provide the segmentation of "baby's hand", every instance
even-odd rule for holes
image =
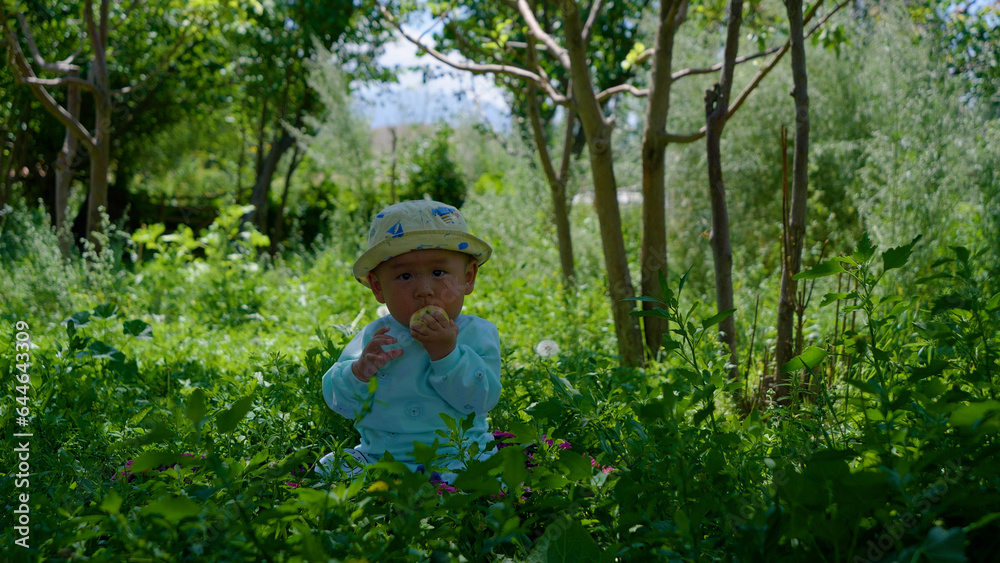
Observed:
[[[374,336],[365,347],[360,357],[352,365],[352,371],[356,378],[362,382],[367,383],[386,363],[404,354],[402,349],[383,350],[383,346],[394,344],[398,340],[386,334],[391,327],[384,327],[377,330]]]
[[[457,343],[458,327],[454,321],[450,320],[443,310],[437,310],[422,314],[419,322],[411,322],[410,328],[412,337],[424,346],[433,361],[442,359],[453,351]]]

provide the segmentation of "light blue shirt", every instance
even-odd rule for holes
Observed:
[[[497,404],[500,393],[500,344],[498,330],[491,322],[475,316],[461,315],[454,319],[459,329],[456,347],[449,355],[437,361],[431,361],[422,344],[412,338],[409,329],[388,315],[370,323],[352,339],[338,360],[322,378],[323,396],[329,407],[346,418],[356,419],[355,428],[360,432],[361,442],[355,449],[376,459],[388,451],[396,459],[416,470],[413,453],[415,441],[430,445],[437,439],[442,443],[447,440],[435,433],[439,430],[449,433],[441,413],[459,421],[476,412],[473,428],[465,434],[467,440],[480,443],[481,459],[493,454],[485,449],[492,440],[485,414]],[[397,343],[384,349],[401,348],[405,353],[386,364],[376,375],[378,382],[374,394],[369,394],[369,384],[359,381],[352,372],[352,366],[377,330],[386,326],[390,327],[388,334],[397,339]],[[456,453],[454,448],[439,447],[438,452],[448,455]],[[365,409],[370,409],[359,419]]]

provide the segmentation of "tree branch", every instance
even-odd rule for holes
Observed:
[[[109,38],[108,24],[110,3],[109,0],[101,0],[100,15],[100,41],[102,45],[107,45]]]
[[[726,120],[730,119],[739,109],[764,78],[778,63],[791,46],[789,40],[777,50],[775,55],[767,65],[759,70],[731,105]],[[667,134],[667,141],[677,143],[689,143],[704,137],[706,130],[704,126],[695,132],[686,134]],[[848,4],[851,0],[844,0],[821,19],[805,34],[805,38],[809,37],[828,21],[832,16]],[[821,0],[811,6],[810,11],[805,15],[804,23],[808,23],[815,15],[818,8],[822,5],[823,1]]]
[[[566,50],[558,45],[552,37],[541,28],[531,9],[526,0],[518,0],[517,3],[518,10],[528,27],[531,33],[548,48],[547,50],[568,70],[571,66],[569,58]]]
[[[30,83],[31,79],[38,79],[27,60],[13,31],[8,24],[8,19],[5,17],[0,20],[8,45],[8,51],[10,56],[15,77],[20,83],[27,84],[44,108],[55,117],[89,150],[93,149],[96,145],[96,140],[82,124],[57,102],[43,85]],[[94,84],[88,84],[92,88]]]
[[[16,16],[34,60],[41,69],[53,72],[66,73],[72,70],[79,70],[79,68],[71,63],[77,54],[75,53],[63,61],[51,64],[46,62],[38,50],[34,38],[24,14],[19,12]]]
[[[567,97],[557,91],[548,80],[544,79],[542,75],[516,66],[504,64],[489,64],[463,63],[452,60],[433,48],[429,47],[407,33],[383,4],[379,3],[379,7],[383,14],[405,39],[422,51],[442,63],[455,69],[469,72],[473,74],[504,74],[530,81],[536,84],[558,105],[566,105],[568,101]]]
[[[596,95],[598,102],[602,103],[617,94],[623,92],[628,93],[638,98],[648,97],[649,93],[649,88],[644,88],[640,89],[630,84],[621,84],[607,89],[601,92]]]
[[[583,30],[583,40],[585,44],[589,43],[597,17],[603,6],[603,0],[595,0],[592,6]]]
[[[94,84],[89,81],[82,79],[78,77],[70,76],[60,78],[48,79],[39,78],[35,76],[26,76],[20,80],[24,84],[43,86],[57,86],[72,85],[80,87],[90,92],[97,92]]]
[[[691,68],[680,70],[672,74],[672,80],[675,81],[681,78],[694,75],[709,74],[720,71],[723,67],[723,63],[720,62],[710,67],[693,69]],[[736,58],[734,64],[738,65],[752,60],[770,55],[778,51],[782,47],[773,47],[766,50],[754,54]]]

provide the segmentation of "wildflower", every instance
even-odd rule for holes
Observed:
[[[259,385],[265,387],[269,387],[273,384],[265,381],[261,372],[256,370],[253,375]]]
[[[600,468],[601,472],[605,474],[609,474],[610,472],[614,471],[614,468],[610,466],[604,466],[599,464],[594,457],[590,456],[591,463],[592,467]]]
[[[389,492],[389,485],[385,481],[379,480],[371,484],[367,489],[369,493],[380,492]]]
[[[298,483],[289,481],[290,482],[286,482],[286,485],[293,489],[302,486]]]
[[[458,491],[454,486],[445,481],[439,481],[437,491],[439,495],[446,492],[450,493],[454,493]]]
[[[571,449],[571,444],[566,441],[561,441],[556,447],[561,450],[566,450]],[[554,446],[554,441],[551,439],[547,439],[547,437],[544,433],[542,437],[544,442],[550,446]]]
[[[546,357],[554,356],[559,353],[559,346],[554,340],[545,339],[537,343],[534,349],[539,356]]]

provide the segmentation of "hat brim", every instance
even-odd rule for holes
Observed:
[[[370,287],[367,278],[369,272],[385,261],[405,253],[417,250],[433,249],[448,250],[467,254],[477,259],[480,265],[484,264],[492,255],[492,248],[484,241],[467,233],[450,230],[429,230],[411,232],[401,237],[385,239],[365,252],[354,264],[353,273],[356,279],[366,287]]]

